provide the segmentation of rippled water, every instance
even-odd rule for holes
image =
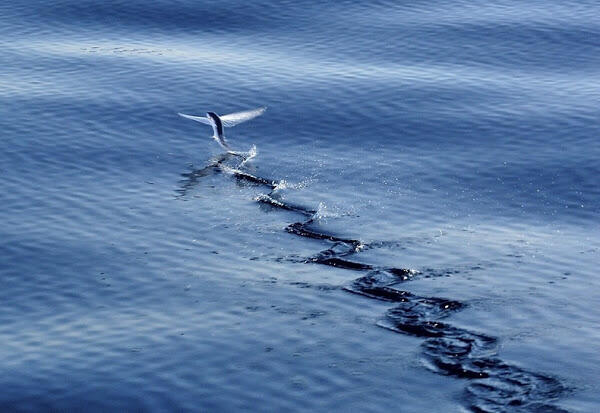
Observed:
[[[391,411],[596,411],[599,404],[600,230],[600,120],[600,7],[593,1],[461,2],[171,1],[16,1],[0,4],[0,201],[0,343],[1,410]],[[210,109],[220,114],[267,105],[265,115],[226,131],[232,147],[243,152],[256,145],[259,154],[242,165],[240,158],[221,156],[208,127],[176,116],[178,112],[201,115]]]

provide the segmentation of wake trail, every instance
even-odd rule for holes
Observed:
[[[422,351],[422,360],[427,369],[440,374],[467,380],[464,398],[465,407],[474,412],[567,412],[553,403],[570,391],[557,377],[529,371],[502,361],[498,355],[499,351],[498,338],[453,326],[446,321],[450,315],[465,308],[466,304],[450,299],[417,295],[399,287],[420,273],[409,268],[380,266],[375,264],[367,264],[352,260],[352,256],[366,249],[379,247],[386,243],[378,242],[363,244],[360,240],[348,238],[316,229],[314,224],[318,219],[318,210],[290,203],[278,197],[278,190],[286,186],[286,182],[264,178],[243,170],[245,164],[257,155],[255,146],[236,167],[226,166],[225,161],[238,154],[228,154],[223,158],[214,159],[205,167],[189,174],[182,174],[186,179],[182,185],[184,195],[197,180],[211,173],[223,172],[238,180],[254,185],[264,187],[269,191],[255,198],[256,202],[278,209],[296,213],[304,219],[288,224],[285,229],[288,233],[327,244],[327,248],[299,262],[311,264],[318,264],[365,273],[343,288],[348,292],[369,298],[394,304],[376,324],[380,327],[393,332],[423,338]]]

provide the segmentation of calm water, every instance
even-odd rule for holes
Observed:
[[[600,7],[596,1],[298,1],[15,1],[0,4],[0,282],[0,405],[2,410],[287,411],[552,411],[593,412],[600,406],[600,294],[600,185]],[[208,127],[176,116],[177,111],[200,115],[211,109],[221,114],[267,105],[264,116],[225,131],[233,147],[243,152],[256,145],[259,155],[245,163],[235,157],[222,158]]]

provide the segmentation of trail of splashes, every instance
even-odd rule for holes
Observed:
[[[380,243],[364,244],[358,240],[340,237],[311,227],[320,218],[327,216],[327,208],[322,204],[315,210],[291,204],[277,197],[278,190],[289,187],[287,182],[266,179],[241,170],[246,161],[244,158],[237,168],[228,167],[221,161],[210,165],[200,171],[221,170],[240,180],[269,188],[270,192],[254,198],[257,202],[279,209],[295,212],[304,216],[306,220],[288,225],[285,231],[299,236],[329,243],[330,247],[300,262],[314,263],[367,273],[344,288],[349,292],[378,300],[397,304],[376,325],[391,331],[424,338],[423,349],[423,361],[425,366],[436,373],[469,380],[465,393],[466,408],[474,412],[567,412],[552,404],[569,390],[560,381],[553,377],[528,371],[506,363],[497,357],[498,345],[496,338],[453,326],[443,321],[453,313],[465,308],[466,304],[444,298],[419,296],[396,287],[402,283],[411,280],[418,272],[410,269],[378,266],[354,261],[348,258],[364,249],[377,248]]]
[[[274,192],[281,191],[288,189],[303,189],[307,187],[312,181],[312,179],[306,179],[297,183],[291,183],[285,180],[282,180],[275,182],[275,187],[273,190]]]

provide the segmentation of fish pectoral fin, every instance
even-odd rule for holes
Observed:
[[[222,124],[226,127],[231,127],[243,122],[247,121],[261,115],[266,111],[267,107],[261,107],[255,109],[228,114],[220,117]]]
[[[211,121],[208,118],[199,116],[194,116],[181,113],[178,113],[179,116],[196,121],[204,124],[211,125]]]

